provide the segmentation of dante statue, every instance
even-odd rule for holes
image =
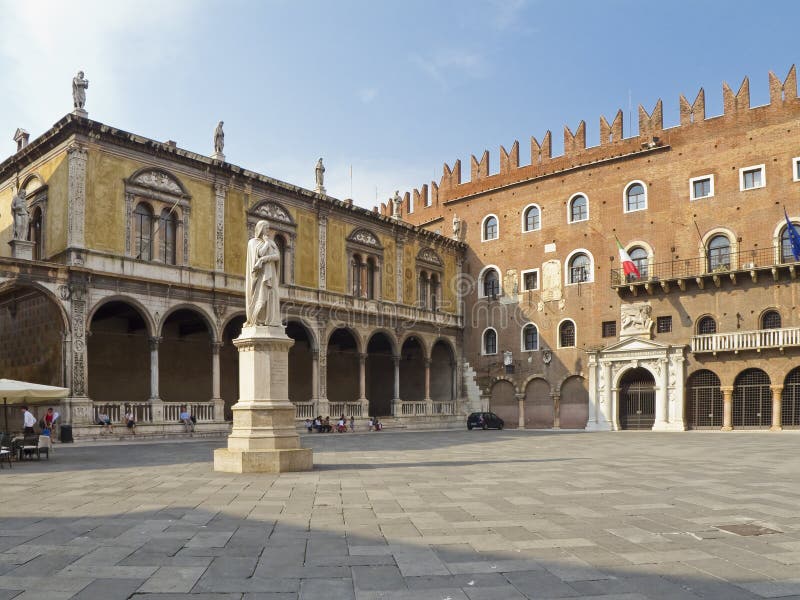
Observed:
[[[76,77],[73,78],[72,85],[73,98],[74,108],[83,109],[86,101],[86,89],[88,88],[89,84],[88,80],[84,78],[84,71],[79,71]]]
[[[268,237],[269,225],[267,221],[261,220],[255,225],[255,237],[250,239],[247,246],[246,269],[246,326],[263,325],[272,326],[281,324],[279,300],[279,281],[278,272],[280,257],[280,253],[276,244]]]
[[[13,218],[13,239],[20,240],[26,240],[28,233],[29,215],[27,207],[26,196],[26,190],[20,189],[13,197],[11,205],[11,210]]]
[[[319,159],[316,165],[315,172],[316,183],[317,189],[323,189],[324,183],[324,178],[325,168],[323,164],[323,158],[319,158]]]
[[[224,142],[223,121],[220,121],[216,127],[214,133],[214,150],[215,154],[223,154]]]

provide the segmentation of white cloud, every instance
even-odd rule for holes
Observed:
[[[465,76],[477,79],[485,77],[488,71],[487,60],[480,54],[460,49],[451,48],[438,51],[434,54],[425,56],[413,53],[410,57],[413,63],[442,87],[446,89],[453,80],[462,78]]]
[[[378,94],[378,90],[373,87],[366,87],[368,88],[363,88],[358,91],[358,96],[361,102],[365,104],[368,104],[372,102],[377,98]]]
[[[168,63],[179,49],[185,13],[194,7],[185,0],[172,0],[168,2],[153,0],[126,1],[86,0],[67,2],[59,0],[0,0],[0,63],[7,86],[5,115],[13,115],[18,123],[3,122],[4,117],[0,114],[1,136],[16,126],[27,127],[34,137],[72,109],[71,80],[78,70],[83,70],[90,82],[86,106],[90,113],[115,112],[125,101],[132,85],[128,78],[138,74],[143,70],[151,72],[154,80],[139,83],[154,90],[158,84],[156,65]]]

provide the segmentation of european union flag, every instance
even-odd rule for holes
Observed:
[[[794,224],[790,220],[784,207],[784,212],[787,225],[787,231],[791,245],[791,250],[795,260],[800,262],[800,234]]]

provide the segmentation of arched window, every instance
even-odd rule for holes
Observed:
[[[275,235],[274,240],[275,243],[278,248],[280,258],[279,259],[278,267],[279,281],[280,285],[285,285],[285,270],[286,248],[286,242],[284,237],[280,235]]]
[[[730,254],[730,239],[726,236],[721,234],[713,236],[708,243],[708,267],[711,272],[718,270],[729,270],[731,265]]]
[[[497,354],[497,334],[495,330],[491,328],[485,330],[483,337],[483,353],[487,355]]]
[[[139,203],[134,210],[135,240],[135,250],[134,257],[138,259],[148,261],[152,260],[152,249],[153,227],[154,216],[151,207],[145,203]]]
[[[439,278],[437,274],[432,274],[430,278],[430,309],[433,311],[437,311],[439,306],[439,301],[438,297],[439,291]]]
[[[166,264],[175,265],[177,262],[177,252],[176,248],[177,232],[177,217],[174,212],[164,208],[161,214],[159,225],[160,232],[159,251],[159,259]]]
[[[42,212],[41,208],[37,206],[34,210],[29,225],[29,240],[34,243],[33,250],[33,260],[41,260],[42,256]]]
[[[782,324],[781,316],[779,312],[775,310],[767,310],[762,314],[761,321],[761,329],[777,329],[781,328]]]
[[[632,261],[638,269],[640,275],[643,279],[647,277],[648,267],[648,253],[644,248],[636,247],[630,250],[629,255]]]
[[[569,271],[569,284],[582,283],[591,281],[591,260],[585,253],[577,253],[571,257],[568,267]]]
[[[372,257],[368,257],[366,264],[366,297],[371,300],[375,299],[376,277],[377,267],[375,259]]]
[[[559,347],[574,347],[576,344],[576,340],[575,325],[573,321],[569,320],[564,320],[559,326]]]
[[[788,227],[784,227],[782,230],[780,240],[780,259],[782,263],[797,262],[793,254],[791,240],[790,240]],[[796,229],[798,226],[796,223],[795,225]]]
[[[421,271],[419,277],[419,303],[421,308],[427,308],[429,292],[429,281],[427,273],[425,271]]]
[[[636,182],[628,186],[625,195],[625,212],[629,212],[647,209],[647,200],[645,188],[641,183]]]
[[[572,198],[569,204],[569,222],[571,223],[588,220],[588,201],[585,195],[579,194]]]
[[[538,329],[534,324],[530,323],[523,328],[522,335],[523,351],[533,351],[538,350]]]
[[[538,230],[541,228],[540,211],[539,207],[535,205],[530,205],[525,210],[523,216],[523,230],[525,232]]]
[[[489,269],[484,273],[483,284],[483,296],[492,298],[497,297],[500,293],[500,281],[498,272],[494,269]]]
[[[352,281],[352,294],[356,297],[361,297],[362,293],[362,257],[358,254],[354,254],[351,261]]]
[[[498,218],[494,215],[490,215],[484,219],[482,229],[483,241],[487,241],[497,239],[499,235]]]
[[[712,317],[707,315],[700,318],[697,323],[697,333],[700,335],[709,334],[713,334],[717,332],[717,325],[715,319]]]

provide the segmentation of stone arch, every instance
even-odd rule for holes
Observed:
[[[68,363],[65,359],[69,354],[63,342],[70,337],[70,324],[62,302],[57,299],[49,289],[34,282],[21,283],[16,280],[9,280],[0,285],[0,371],[2,377],[58,386],[69,386],[70,380],[66,367]],[[15,430],[20,426],[15,415],[10,427]],[[6,427],[4,431],[12,430]]]
[[[356,328],[343,323],[340,323],[336,325],[332,325],[326,329],[324,337],[326,346],[329,344],[331,336],[338,330],[346,330],[351,335],[352,335],[356,343],[356,350],[359,354],[364,351],[365,345],[363,337]]]
[[[219,324],[219,330],[223,335],[228,326],[235,320],[241,318],[246,318],[246,312],[242,310],[237,310],[229,315],[223,320]]]
[[[366,337],[366,344],[365,349],[369,344],[369,342],[375,334],[381,333],[386,335],[391,344],[392,355],[398,355],[401,345],[399,345],[395,333],[391,329],[383,327],[376,327],[378,328],[371,329]]]
[[[400,398],[405,401],[413,401],[420,402],[425,400],[425,364],[429,356],[429,351],[421,335],[409,334],[404,337],[400,347]]]
[[[0,295],[21,288],[31,288],[40,293],[51,301],[57,309],[62,320],[62,324],[66,333],[71,335],[71,324],[68,311],[64,303],[67,299],[63,301],[49,288],[35,281],[29,281],[21,282],[16,279],[10,279],[0,282]],[[62,287],[66,296],[68,289],[66,285]]]
[[[105,305],[112,302],[119,302],[127,304],[135,308],[146,323],[148,336],[153,336],[157,328],[154,318],[150,312],[139,300],[134,297],[120,294],[116,294],[104,297],[96,302],[89,311],[87,315],[87,331],[91,333],[91,322],[96,312]]]
[[[540,375],[534,375],[527,378],[520,387],[524,390],[525,396],[524,409],[525,427],[533,429],[545,429],[552,428],[554,424],[555,413],[550,384],[547,379]]]
[[[316,350],[313,331],[301,318],[289,317],[286,321],[286,334],[295,342],[289,350],[288,363],[288,394],[291,402],[311,402],[317,393],[313,388],[314,351]]]
[[[404,334],[399,344],[399,348],[402,350],[403,345],[411,338],[416,338],[420,344],[423,350],[423,358],[427,360],[430,356],[430,347],[427,343],[424,337],[418,334],[411,332]]]
[[[160,396],[164,401],[185,404],[209,401],[212,397],[213,347],[218,340],[213,319],[199,305],[185,304],[178,304],[166,311],[159,323],[159,388]]]
[[[569,375],[559,385],[559,426],[563,429],[585,429],[588,421],[589,411],[589,397],[586,379],[581,375]]]
[[[647,210],[649,207],[649,197],[647,184],[641,180],[632,180],[624,186],[622,195],[623,199],[623,214],[624,214],[641,210]],[[644,208],[632,210],[628,208],[629,190],[635,185],[640,185],[643,189],[645,205]]]
[[[361,339],[356,330],[345,325],[341,325],[328,331],[326,338],[326,358],[327,362],[326,375],[327,379],[326,386],[328,399],[331,404],[340,404],[353,403],[360,400],[360,356],[363,346]],[[329,415],[320,415],[324,417]]]
[[[233,340],[240,335],[241,329],[246,319],[245,311],[236,311],[220,324],[221,341],[218,345],[220,365],[220,394],[224,402],[224,418],[228,421],[232,420],[232,406],[239,400],[239,356],[238,349],[233,345]]]
[[[724,235],[729,240],[729,250],[730,270],[734,270],[738,268],[739,244],[737,235],[729,227],[715,227],[706,232],[701,238],[701,242],[699,245],[699,256],[704,266],[704,272],[710,272],[709,257],[709,244],[712,239],[719,235]]]
[[[733,427],[762,428],[769,428],[772,423],[772,403],[771,378],[767,372],[758,368],[746,368],[736,376],[733,387],[732,407],[733,411],[732,417]]]
[[[456,371],[456,355],[451,345],[444,338],[438,337],[431,346],[430,357],[430,396],[434,403],[455,401],[456,393],[455,375]]]
[[[202,316],[205,322],[211,337],[211,342],[217,342],[220,338],[219,332],[217,331],[216,320],[211,312],[205,307],[199,304],[184,303],[180,303],[170,307],[160,316],[157,327],[159,337],[163,335],[163,327],[168,318],[174,313],[181,310],[188,310],[196,313]]]
[[[510,428],[517,428],[519,421],[519,403],[516,396],[517,390],[513,383],[508,379],[504,377],[499,377],[494,380],[490,389],[490,399],[489,410],[499,416],[504,422],[505,427]]]
[[[151,395],[152,365],[151,359],[152,325],[148,320],[149,314],[140,303],[126,296],[110,296],[94,306],[87,320],[87,331],[92,334],[87,336],[88,394],[95,402],[146,402]]]
[[[388,416],[392,414],[392,402],[395,390],[395,366],[394,357],[399,354],[396,341],[390,330],[379,328],[370,333],[366,343],[365,374],[366,397],[369,401],[369,415],[376,416]]]
[[[188,198],[191,197],[186,187],[178,177],[172,173],[164,169],[157,167],[148,166],[136,170],[127,180],[127,184],[165,192],[165,193],[182,195]]]
[[[42,188],[46,187],[46,182],[38,172],[31,172],[24,177],[19,186],[20,189],[24,189],[28,194],[32,193]]]
[[[698,369],[688,376],[686,384],[686,401],[685,414],[687,426],[691,429],[719,429],[723,424],[723,395],[721,389],[721,382],[717,373],[709,369]]]

